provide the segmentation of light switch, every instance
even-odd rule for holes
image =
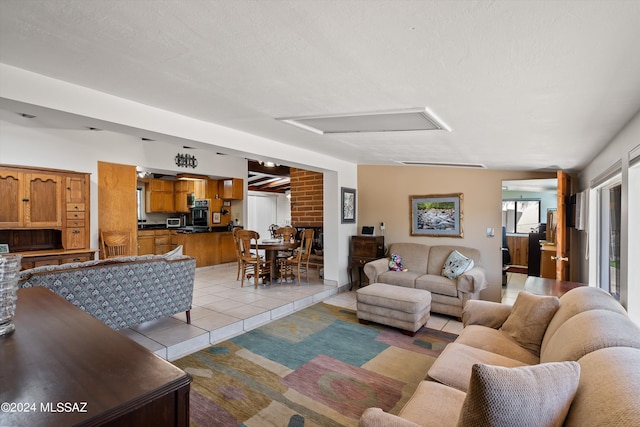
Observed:
[[[486,230],[486,236],[489,237],[495,237],[494,228],[488,227]]]

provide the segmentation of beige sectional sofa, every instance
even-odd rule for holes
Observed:
[[[378,408],[367,409],[360,420],[360,426],[438,426],[493,425],[636,426],[640,424],[640,328],[630,320],[622,306],[606,292],[592,287],[582,287],[571,290],[559,299],[552,297],[539,297],[521,292],[513,306],[484,301],[468,301],[463,312],[464,330],[455,342],[448,345],[429,370],[429,377],[422,382],[398,416],[386,413]]]
[[[469,300],[479,299],[480,291],[487,287],[484,269],[479,266],[480,258],[480,252],[476,249],[459,246],[436,245],[432,246],[415,243],[394,243],[389,246],[388,253],[389,257],[376,260],[365,264],[364,271],[371,283],[382,283],[426,290],[431,292],[432,297],[431,306],[431,312],[460,317],[465,303]],[[441,275],[444,263],[454,249],[474,261],[474,267],[458,277],[455,281]],[[402,265],[408,271],[393,271],[389,269],[389,262],[392,254],[401,255]]]

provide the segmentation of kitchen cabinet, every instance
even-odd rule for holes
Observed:
[[[234,178],[232,179],[226,179],[218,182],[220,186],[219,191],[220,195],[221,193],[221,198],[225,200],[242,200],[244,196],[244,180],[239,178]]]
[[[190,209],[187,201],[187,197],[189,194],[193,194],[195,199],[203,199],[207,198],[207,180],[189,180],[183,179],[175,182],[174,187],[174,204],[175,212],[180,213],[189,213]]]
[[[37,251],[19,252],[22,256],[21,265],[23,270],[48,265],[59,265],[68,263],[89,261],[95,259],[95,254],[96,250],[86,249],[78,249],[76,250],[53,250]]]
[[[2,203],[0,210],[0,229],[23,228],[61,228],[63,224],[62,213],[62,190],[64,183],[64,179],[62,175],[53,172],[14,168],[0,168],[0,199]]]
[[[233,239],[232,232],[213,232],[203,233],[181,234],[177,235],[178,244],[183,245],[183,254],[196,258],[196,267],[201,267],[221,264],[236,261],[235,246]]]
[[[154,254],[161,255],[166,253],[175,248],[177,244],[177,233],[175,230],[161,229],[159,230],[139,230],[137,234],[138,246],[138,255],[143,255]]]
[[[171,213],[175,212],[174,181],[159,179],[151,179],[147,184],[146,199],[146,203],[145,205],[147,213]]]

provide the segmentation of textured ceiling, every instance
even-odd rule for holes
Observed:
[[[585,166],[640,109],[640,1],[412,1],[300,0],[296,1],[202,0],[66,0],[46,1],[0,0],[0,62],[174,112],[215,123],[362,164],[391,164],[405,160],[432,162],[481,163],[492,169],[544,170],[553,169],[577,170]],[[452,131],[391,132],[378,134],[316,135],[280,122],[275,118],[413,108],[429,107]]]

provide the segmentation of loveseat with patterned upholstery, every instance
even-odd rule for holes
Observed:
[[[42,266],[20,272],[19,286],[23,288],[35,286],[43,286],[61,296],[70,302],[114,329],[121,329],[186,311],[187,320],[189,324],[193,293],[195,272],[195,259],[174,253],[163,255],[150,255],[126,257],[49,266]]]

